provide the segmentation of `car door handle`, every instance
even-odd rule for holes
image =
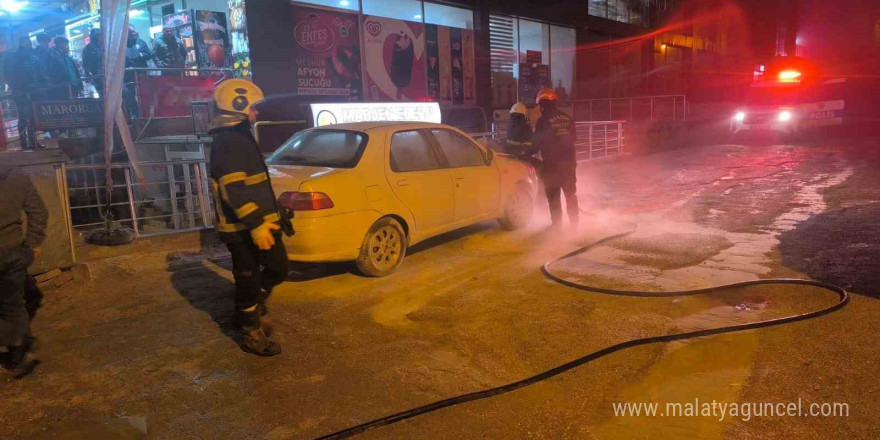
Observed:
[[[402,179],[404,180],[399,180],[397,183],[398,186],[409,186],[409,184],[408,180]]]
[[[465,177],[461,176],[457,176],[456,175],[455,180],[465,180]]]

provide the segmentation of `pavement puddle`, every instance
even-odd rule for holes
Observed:
[[[820,191],[842,183],[854,173],[850,166],[839,172],[818,175],[804,183],[791,200],[792,209],[778,216],[762,231],[755,233],[734,233],[689,222],[670,221],[668,213],[653,213],[635,217],[641,228],[618,244],[614,241],[559,264],[557,270],[567,272],[581,282],[605,285],[602,280],[621,279],[642,287],[667,291],[693,289],[757,279],[771,272],[769,253],[779,244],[780,233],[795,228],[797,224],[828,209]],[[683,438],[721,439],[729,418],[721,419],[719,415],[700,417],[673,417],[665,413],[666,403],[723,402],[737,402],[740,391],[750,374],[754,355],[759,345],[758,332],[745,332],[684,341],[667,344],[663,353],[640,379],[625,385],[610,402],[659,403],[657,416],[610,416],[592,430],[593,438]],[[692,297],[672,300],[673,307],[690,302],[686,310],[701,310],[672,319],[670,333],[760,321],[763,307],[751,310],[721,303],[720,298]],[[698,264],[683,264],[697,257],[703,257]],[[608,415],[614,415],[609,404]],[[713,215],[725,214],[716,210]]]

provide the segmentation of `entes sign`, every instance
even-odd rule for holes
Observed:
[[[103,101],[96,99],[79,99],[66,101],[45,101],[33,103],[37,130],[46,130],[76,128],[99,127],[103,126]]]
[[[315,127],[344,123],[379,121],[422,122],[441,123],[441,115],[439,104],[435,102],[414,102],[412,103],[318,103],[310,105]]]

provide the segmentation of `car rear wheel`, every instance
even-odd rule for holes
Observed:
[[[365,275],[373,277],[381,277],[389,275],[396,270],[404,258],[407,246],[407,237],[400,223],[392,218],[387,217],[377,220],[367,233],[362,244],[359,256],[356,262],[358,269]]]
[[[504,215],[498,220],[503,229],[508,230],[515,230],[526,226],[530,222],[534,208],[534,201],[529,191],[525,188],[519,186],[506,204]]]

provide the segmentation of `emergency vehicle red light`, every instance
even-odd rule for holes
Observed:
[[[801,76],[801,72],[793,70],[784,70],[779,73],[778,77],[780,81],[793,81],[798,80]]]

